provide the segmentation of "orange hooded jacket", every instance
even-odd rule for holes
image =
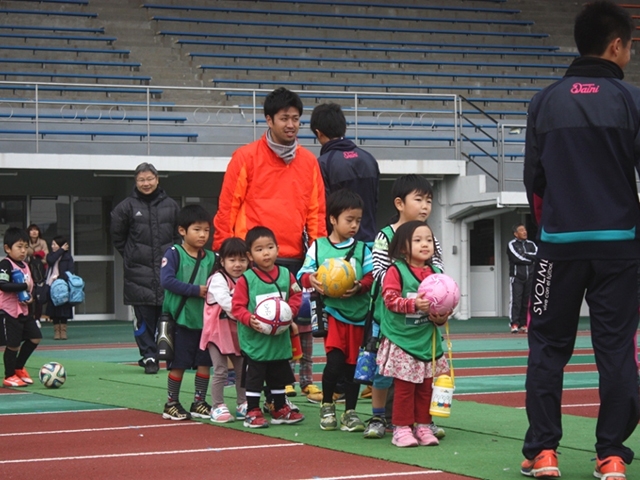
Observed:
[[[224,176],[218,204],[218,210],[213,221],[215,230],[213,247],[217,252],[225,239],[234,236],[244,239],[248,230],[256,226],[266,226],[274,232],[279,248],[279,257],[303,260],[304,256],[303,239],[303,231],[306,226],[309,244],[320,237],[326,236],[325,217],[325,197],[323,180],[319,165],[313,153],[303,147],[298,146],[295,158],[288,165],[269,148],[265,134],[260,139],[238,149],[233,154]]]

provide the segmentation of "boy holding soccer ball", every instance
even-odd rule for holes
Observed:
[[[3,358],[5,370],[3,386],[10,387],[24,387],[33,383],[25,367],[26,362],[41,340],[42,336],[38,322],[29,315],[28,308],[32,300],[30,293],[33,287],[28,264],[25,261],[30,238],[26,231],[12,226],[4,233],[4,249],[7,256],[0,263],[0,345],[6,344]]]
[[[291,409],[285,400],[285,385],[291,385],[295,380],[289,362],[292,357],[292,347],[289,333],[270,335],[262,333],[261,322],[255,315],[257,304],[268,298],[279,297],[289,304],[294,319],[298,312],[302,301],[302,291],[295,278],[285,267],[277,266],[278,246],[274,233],[266,227],[256,226],[248,231],[245,240],[254,267],[244,272],[237,282],[232,300],[232,314],[238,321],[238,336],[241,349],[245,358],[245,383],[247,403],[247,411],[243,426],[250,428],[264,428],[269,426],[259,406],[261,393],[264,383],[270,389],[275,407],[271,410],[272,424],[294,424],[303,420],[305,416]],[[291,328],[295,329],[294,323]]]
[[[209,354],[199,348],[203,324],[204,299],[207,293],[206,283],[215,262],[215,256],[212,251],[205,251],[204,246],[209,238],[210,230],[209,214],[200,205],[188,205],[178,213],[178,232],[183,238],[183,243],[167,250],[162,260],[160,276],[162,286],[165,290],[163,311],[172,315],[176,323],[174,337],[174,359],[167,362],[168,370],[168,399],[163,412],[163,418],[174,420],[187,420],[193,417],[209,419],[212,409],[205,401],[209,384],[211,361]],[[189,413],[180,405],[179,396],[182,381],[185,370],[197,368],[195,379],[195,395]]]
[[[358,417],[355,411],[360,386],[353,381],[359,349],[364,335],[364,326],[370,303],[369,291],[373,282],[373,269],[371,252],[364,242],[358,241],[353,238],[359,229],[363,214],[363,201],[359,195],[347,189],[341,189],[329,195],[327,202],[327,213],[332,229],[328,237],[320,238],[313,243],[307,252],[304,264],[298,275],[304,288],[312,287],[323,296],[324,309],[327,315],[327,336],[324,341],[327,360],[322,379],[322,398],[320,428],[324,430],[335,430],[338,425],[333,397],[338,381],[344,378],[345,402],[345,410],[340,419],[340,429],[349,432],[362,432],[365,428],[364,424]],[[355,271],[355,285],[339,298],[331,298],[317,275],[318,268],[327,260],[332,258],[343,259],[350,263]]]

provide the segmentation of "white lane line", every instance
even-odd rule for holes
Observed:
[[[137,457],[180,454],[207,453],[215,453],[228,451],[247,450],[288,447],[299,446],[306,445],[302,443],[288,443],[286,444],[258,445],[233,447],[192,449],[184,450],[156,451],[131,453],[113,454],[91,455],[63,457],[39,458],[35,458],[8,460],[0,460],[0,465],[25,463],[42,462],[74,461],[81,460],[106,459],[129,457]]]
[[[168,427],[187,426],[204,425],[204,423],[196,422],[178,422],[176,423],[169,423],[149,425],[134,425],[118,427],[89,428],[83,429],[65,430],[43,431],[24,432],[6,433],[0,434],[0,437],[12,437],[23,436],[38,435],[61,434],[70,434],[92,432],[100,432],[126,430],[134,430],[150,428],[159,428]]]
[[[34,415],[57,414],[55,415],[61,414],[72,413],[95,412],[112,411],[116,411],[129,410],[126,408],[115,407],[113,408],[90,409],[80,410],[75,410],[53,411],[33,412],[11,413],[4,413],[0,414],[0,416],[28,415]]]
[[[600,403],[591,403],[589,404],[563,404],[562,403],[561,408],[572,408],[591,407],[596,407],[600,406]],[[524,409],[527,407],[516,407],[516,409]]]
[[[371,478],[392,477],[404,476],[411,475],[428,475],[433,474],[444,473],[439,470],[422,470],[420,471],[401,472],[383,473],[377,473],[357,475],[342,476],[330,477],[317,477],[319,476],[310,477],[307,479],[301,479],[304,480],[340,480],[363,479]]]

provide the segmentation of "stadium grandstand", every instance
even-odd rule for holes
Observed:
[[[393,211],[388,187],[398,175],[418,172],[434,182],[434,208],[430,223],[443,246],[446,271],[459,282],[463,295],[458,317],[507,315],[509,285],[505,249],[514,222],[530,223],[522,178],[525,117],[532,95],[562,76],[576,54],[570,29],[581,2],[549,0],[401,0],[396,3],[360,0],[154,0],[148,3],[128,0],[0,0],[0,237],[8,227],[38,223],[48,241],[56,234],[69,235],[80,275],[86,280],[87,301],[76,309],[76,319],[126,319],[132,315],[122,302],[122,259],[115,253],[109,237],[109,212],[133,187],[132,169],[144,160],[153,163],[161,173],[161,185],[181,204],[200,203],[213,215],[226,166],[234,149],[259,137],[266,128],[261,102],[268,92],[282,85],[298,92],[306,105],[299,140],[317,154],[320,147],[307,125],[314,105],[330,101],[341,104],[349,120],[347,135],[377,157],[381,171],[379,225],[383,226]],[[626,78],[634,84],[639,78],[638,61],[632,60]],[[640,19],[640,4],[627,6]]]

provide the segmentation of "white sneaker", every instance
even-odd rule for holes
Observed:
[[[236,411],[236,418],[239,420],[245,419],[247,412],[247,402],[245,402],[237,406]]]
[[[235,419],[230,413],[228,409],[225,404],[221,404],[215,408],[211,412],[211,422],[216,423],[224,423],[233,422]]]

